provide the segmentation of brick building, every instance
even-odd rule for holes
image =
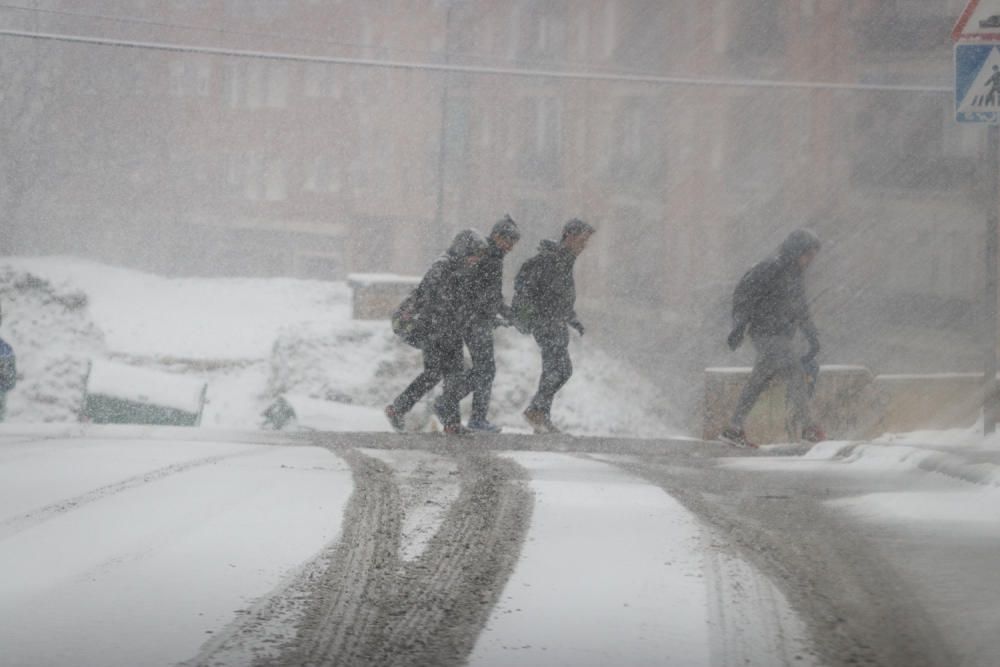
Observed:
[[[880,369],[931,367],[966,370],[976,357],[970,335],[981,276],[982,212],[975,198],[982,132],[954,125],[948,94],[886,86],[950,86],[950,28],[964,0],[781,0],[696,2],[645,0],[564,0],[491,2],[467,0],[333,1],[301,0],[47,0],[34,12],[1,10],[7,28],[183,47],[178,50],[8,38],[3,46],[32,61],[51,85],[30,91],[43,110],[40,134],[20,147],[43,145],[49,162],[34,167],[45,183],[11,208],[14,251],[75,252],[160,271],[339,278],[351,271],[419,272],[459,227],[485,227],[506,211],[522,222],[526,235],[515,262],[571,215],[583,215],[601,230],[580,265],[582,306],[621,349],[652,369],[730,359],[722,348],[728,292],[738,276],[794,226],[812,225],[829,241],[815,283],[825,286],[815,305],[834,361],[867,362]],[[823,86],[816,83],[880,85],[884,90]]]

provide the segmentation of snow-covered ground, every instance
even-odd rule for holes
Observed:
[[[73,422],[79,418],[89,360],[111,360],[149,370],[186,375],[208,383],[202,425],[246,429],[261,428],[264,410],[283,394],[307,400],[303,404],[322,430],[346,430],[361,420],[371,430],[371,410],[381,410],[420,371],[420,354],[393,337],[387,322],[353,321],[350,316],[350,290],[345,283],[286,279],[173,279],[69,257],[0,259],[0,303],[4,313],[0,334],[17,352],[21,380],[8,397],[8,422]],[[655,388],[638,373],[576,336],[571,343],[576,373],[557,399],[553,418],[577,434],[653,437],[677,433],[671,411]],[[535,342],[509,328],[497,332],[497,366],[492,415],[497,424],[524,429],[521,413],[537,385],[540,362]],[[425,427],[430,415],[427,400],[413,412],[413,428]],[[367,420],[354,419],[352,407],[369,416]]]
[[[1,334],[18,350],[22,379],[9,400],[10,419],[0,430],[0,663],[16,665],[171,665],[211,651],[226,664],[245,664],[292,634],[303,578],[338,540],[356,478],[342,455],[286,434],[260,431],[261,412],[279,396],[290,395],[329,430],[364,431],[377,428],[378,408],[417,371],[418,355],[393,339],[384,323],[354,323],[348,317],[349,294],[343,284],[282,280],[172,280],[65,258],[4,260],[0,265]],[[472,653],[471,664],[744,664],[811,664],[804,629],[773,582],[748,563],[713,548],[713,532],[666,493],[600,458],[539,452],[502,453],[525,471],[535,506],[519,559]],[[983,438],[977,429],[892,435],[868,443],[824,442],[804,456],[729,458],[724,465],[787,474],[820,471],[860,480],[870,476],[897,477],[904,491],[840,497],[829,505],[864,523],[879,526],[949,525],[966,536],[1000,535],[1000,437]],[[200,428],[106,427],[77,423],[87,360],[100,359],[205,379],[210,401]],[[556,417],[583,433],[633,435],[670,434],[651,388],[607,356],[577,340],[574,348],[579,372],[561,397]],[[360,449],[360,454],[392,469],[402,501],[400,562],[418,560],[460,494],[456,461],[427,451]],[[538,371],[531,342],[502,331],[499,353],[498,422],[513,425]],[[288,606],[243,644],[235,628],[278,595]]]

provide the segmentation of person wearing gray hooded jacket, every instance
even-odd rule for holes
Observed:
[[[815,442],[825,439],[823,431],[811,420],[808,403],[809,394],[805,369],[815,367],[815,359],[820,349],[818,332],[812,320],[803,285],[804,272],[813,260],[821,247],[820,239],[811,230],[799,229],[790,233],[779,247],[775,255],[753,266],[741,279],[733,294],[733,328],[726,340],[733,351],[741,344],[745,334],[749,334],[757,354],[750,377],[742,392],[728,428],[723,431],[720,439],[733,445],[745,447],[754,445],[747,440],[743,427],[743,422],[764,390],[777,378],[786,380],[788,402],[793,406],[792,421],[804,440]],[[795,350],[794,337],[801,329],[809,345],[808,353],[800,358]]]
[[[385,410],[386,417],[396,432],[403,432],[405,414],[443,378],[443,394],[433,405],[446,433],[457,434],[466,432],[460,421],[458,403],[469,392],[470,380],[464,367],[462,334],[475,312],[475,296],[470,279],[477,265],[486,254],[487,244],[480,234],[470,229],[459,232],[453,239],[446,253],[432,264],[415,291],[420,331],[420,347],[423,353],[424,369]]]

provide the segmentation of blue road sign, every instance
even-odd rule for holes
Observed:
[[[955,45],[955,83],[956,121],[964,123],[1000,123],[1000,47],[996,44],[970,43],[960,43]]]

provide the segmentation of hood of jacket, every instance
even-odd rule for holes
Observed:
[[[453,239],[446,253],[448,257],[455,259],[464,259],[474,255],[485,255],[487,248],[487,242],[479,233],[471,229],[467,229],[459,232]]]
[[[821,242],[818,236],[810,230],[806,229],[797,229],[789,234],[779,247],[778,252],[778,256],[783,263],[791,263],[795,261],[804,254],[812,250],[818,250],[821,246]]]

